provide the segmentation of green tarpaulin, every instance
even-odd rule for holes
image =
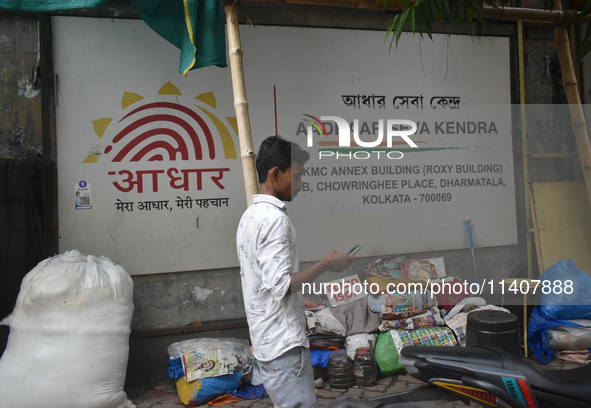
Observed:
[[[0,0],[0,8],[2,8],[19,11],[42,12],[46,12],[73,9],[95,8],[106,2],[106,0]]]
[[[192,69],[213,65],[226,67],[225,28],[224,23],[225,17],[222,0],[131,0],[134,6],[142,18],[154,31],[181,50],[179,71],[185,75]]]
[[[212,65],[226,67],[225,29],[224,22],[225,18],[222,0],[132,0],[133,5],[147,25],[181,51],[179,70],[185,76],[190,70]],[[48,12],[61,10],[99,7],[107,0],[0,0],[0,8],[19,11],[40,12]]]

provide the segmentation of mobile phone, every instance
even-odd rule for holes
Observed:
[[[347,253],[347,255],[353,255],[357,253],[362,247],[359,245],[355,245],[354,247],[350,249]]]

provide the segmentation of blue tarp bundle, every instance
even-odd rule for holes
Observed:
[[[528,343],[539,361],[543,363],[549,362],[552,358],[554,350],[546,345],[546,331],[560,325],[579,327],[586,327],[570,320],[577,319],[591,319],[591,276],[583,271],[576,268],[574,262],[570,260],[561,260],[545,271],[540,278],[543,283],[542,287],[537,289],[541,292],[539,299],[540,305],[534,308],[528,324]]]

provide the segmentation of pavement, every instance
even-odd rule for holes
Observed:
[[[398,392],[410,390],[421,387],[423,383],[407,374],[385,377],[378,380],[376,385],[371,387],[355,387],[347,390],[337,389],[331,389],[330,384],[326,381],[322,388],[318,388],[317,397],[319,406],[326,406],[342,395],[360,397],[368,399]],[[175,408],[184,406],[178,396],[174,382],[171,380],[150,386],[135,385],[125,388],[128,398],[139,408]],[[253,408],[270,408],[274,405],[266,393],[262,398],[254,400],[244,400],[227,404],[230,407]],[[550,369],[566,369],[578,367],[579,364],[565,361],[556,358],[546,365],[541,365],[531,358],[525,360],[539,368]],[[484,407],[475,401],[459,400],[444,402],[441,408]],[[203,403],[203,407],[208,406]]]
[[[422,386],[422,382],[413,378],[408,375],[398,375],[379,379],[376,385],[371,387],[356,387],[345,390],[341,389],[331,389],[330,384],[325,382],[323,388],[317,389],[317,398],[319,406],[324,406],[332,402],[338,397],[342,395],[361,397],[365,399],[382,396],[386,394],[414,389]],[[171,379],[170,382],[162,383],[152,387],[135,386],[126,390],[128,397],[136,406],[136,408],[169,408],[184,407],[183,403],[179,399],[174,382]],[[262,398],[255,400],[244,400],[228,404],[229,407],[254,408],[272,408],[274,404],[266,393]],[[465,407],[470,405],[459,401],[458,404],[446,405],[445,408]]]

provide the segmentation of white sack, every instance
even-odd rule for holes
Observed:
[[[77,251],[70,251],[41,262],[24,277],[13,313],[0,323],[11,327],[6,349],[0,360],[0,404],[4,407],[33,408],[129,408],[134,406],[123,391],[128,360],[130,327],[133,310],[133,281],[124,269],[106,258],[82,255]]]
[[[355,356],[357,348],[368,348],[374,349],[377,339],[377,333],[361,333],[346,337],[346,353],[353,361]]]

